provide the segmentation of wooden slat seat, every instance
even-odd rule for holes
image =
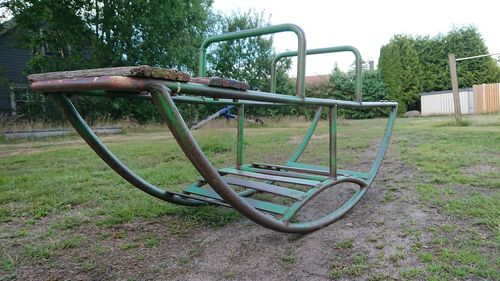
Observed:
[[[51,72],[36,74],[32,74],[27,77],[30,82],[65,79],[88,77],[113,76],[123,76],[141,78],[149,78],[182,82],[188,82],[192,80],[189,74],[173,69],[167,69],[144,65],[140,66],[131,66],[121,67],[103,68],[69,71]]]

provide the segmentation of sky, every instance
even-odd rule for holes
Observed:
[[[398,34],[430,36],[448,33],[452,28],[471,24],[475,25],[483,37],[490,53],[500,53],[500,0],[477,0],[473,1],[455,0],[420,0],[416,1],[394,0],[307,0],[303,1],[285,0],[214,0],[213,8],[226,14],[230,14],[234,11],[254,9],[259,12],[264,11],[266,16],[270,17],[270,24],[293,23],[299,26],[305,31],[308,49],[346,45],[351,45],[359,49],[364,61],[373,60],[377,63],[380,49],[383,45],[387,44],[392,36]],[[331,73],[336,62],[342,70],[348,70],[355,57],[349,53],[339,53],[337,54],[314,55],[307,58],[306,69],[307,75],[318,75]],[[277,51],[296,50],[297,46],[297,40],[294,33],[288,32],[273,36]],[[296,71],[294,67],[289,74],[293,76]]]

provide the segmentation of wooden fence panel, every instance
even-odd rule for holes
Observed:
[[[491,84],[473,85],[474,99],[474,113],[479,113],[500,112],[500,83],[495,84]]]
[[[478,114],[479,113],[484,113],[484,107],[485,109],[484,100],[484,89],[483,85],[473,85],[474,99],[474,113]]]
[[[488,84],[486,85],[485,86],[485,96],[486,112],[496,112],[500,111],[500,93],[499,88],[500,84]]]

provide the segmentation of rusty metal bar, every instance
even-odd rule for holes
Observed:
[[[252,167],[256,167],[274,169],[290,171],[295,171],[310,174],[329,176],[329,171],[328,167],[316,165],[293,162],[286,165],[282,165],[263,163],[252,163]],[[368,179],[369,177],[368,173],[358,172],[347,170],[337,169],[337,174],[347,177],[354,177],[362,179]]]
[[[241,166],[240,170],[257,173],[264,174],[280,176],[303,179],[313,180],[320,181],[324,181],[328,179],[328,177],[326,177],[319,175],[300,173],[293,172],[280,170],[271,169],[267,169],[257,168],[246,165],[242,167]]]
[[[111,90],[131,92],[135,91],[139,94],[141,92],[148,91],[151,84],[166,86],[173,92],[177,94],[183,94],[221,99],[246,100],[262,102],[279,103],[293,105],[330,106],[336,105],[343,108],[361,108],[384,107],[392,107],[397,106],[397,102],[382,101],[378,102],[364,102],[360,103],[352,101],[337,100],[333,99],[307,98],[302,99],[298,97],[279,94],[266,93],[258,91],[242,91],[224,88],[210,87],[206,85],[190,83],[181,83],[177,82],[114,76],[104,76],[102,77],[80,78],[51,81],[38,81],[32,83],[31,89],[36,92],[54,93],[61,92],[76,92],[82,90]]]
[[[288,207],[273,203],[254,199],[252,198],[243,198],[244,201],[251,206],[256,209],[281,215],[285,214],[288,210]],[[221,196],[212,190],[203,188],[194,185],[184,190],[189,194],[194,194],[214,199],[223,200]]]

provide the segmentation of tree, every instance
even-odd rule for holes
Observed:
[[[445,35],[438,35],[434,37],[420,36],[415,38],[401,35],[393,36],[389,43],[381,48],[379,62],[382,75],[389,88],[390,98],[400,102],[400,113],[408,107],[411,109],[417,107],[420,93],[450,89],[451,85],[448,66],[448,53],[455,53],[457,57],[465,57],[489,53],[485,43],[477,29],[472,25],[459,28],[455,28]],[[459,87],[470,87],[475,84],[498,82],[500,78],[500,69],[492,58],[486,57],[480,59],[461,62],[457,63]]]
[[[0,0],[0,6],[11,11],[17,24],[20,46],[34,51],[25,74],[41,72],[80,69],[85,68],[148,64],[153,66],[172,67],[189,72],[194,70],[197,65],[197,51],[208,30],[208,18],[211,11],[212,0],[190,0],[186,1],[172,0],[139,0],[133,1],[99,0]],[[118,118],[124,115],[141,121],[160,119],[153,106],[146,102],[136,104],[132,107],[124,100],[106,100],[80,97],[75,99],[75,103],[81,103],[85,116],[95,119],[106,118]]]
[[[443,38],[443,42],[446,53],[455,53],[457,58],[488,54],[488,50],[481,35],[478,31],[476,27],[470,25],[460,28],[456,28],[451,31]],[[498,82],[498,77],[499,69],[492,57],[484,57],[476,59],[463,61],[457,63],[457,72],[459,87],[470,87],[475,84],[490,83]]]
[[[332,98],[344,100],[353,100],[355,95],[355,72],[352,70],[347,72],[343,72],[337,69],[332,72],[329,85],[330,89],[322,87],[315,91],[312,88],[308,94],[315,97]],[[380,70],[369,70],[365,69],[362,71],[363,83],[363,101],[375,101],[388,100],[388,88],[381,75]],[[339,109],[339,115],[348,118],[371,118],[375,117],[386,116],[388,110],[379,108],[372,109],[358,109],[354,110],[350,109]],[[328,96],[322,96],[322,93],[328,93]]]
[[[217,76],[246,81],[252,88],[264,91],[269,90],[270,67],[273,59],[277,54],[276,50],[273,47],[273,40],[272,36],[259,36],[221,42],[212,46],[208,51],[207,60],[208,71],[206,72],[211,76]],[[242,30],[267,26],[271,23],[264,18],[263,12],[258,13],[253,10],[243,12],[236,12],[229,16],[219,15],[215,15],[217,24],[214,29],[214,33],[218,34]],[[291,66],[291,59],[283,59],[277,66],[276,73],[277,83],[276,92],[284,94],[294,94],[292,85],[288,77],[287,73]],[[279,115],[284,115],[288,113],[296,114],[296,112],[289,112],[290,108],[272,108],[258,109],[254,107],[249,107],[250,114],[274,116]]]
[[[127,1],[105,0],[4,0],[1,5],[13,12],[18,28],[22,30],[20,41],[35,52],[30,72],[65,70],[87,67],[102,67],[143,64],[167,67],[176,67],[182,70],[190,71],[195,68],[197,60],[197,49],[204,37],[207,30],[207,19],[210,12],[211,0],[192,0],[188,1],[166,0],[147,0]]]
[[[382,48],[379,61],[379,65],[389,87],[389,96],[393,99],[397,100],[400,104],[398,111],[405,112],[408,107],[413,108],[418,100],[418,96],[421,92],[421,81],[420,83],[421,70],[418,56],[413,39],[404,35],[396,35],[390,40],[389,44]]]
[[[417,51],[421,67],[425,71],[422,71],[421,75],[422,92],[428,92],[449,89],[450,87],[450,77],[448,69],[448,55],[442,43],[443,39],[443,35],[438,35],[432,38],[428,36],[422,37],[420,36],[415,38],[415,47]]]
[[[216,45],[209,51],[208,58],[208,71],[211,75],[243,80],[249,83],[252,87],[267,91],[269,87],[269,82],[270,68],[272,60],[277,54],[273,46],[273,39],[269,36],[258,36],[222,42]],[[217,15],[218,19],[218,24],[215,30],[218,34],[237,31],[254,28],[262,27],[270,25],[269,20],[264,19],[264,12],[256,13],[253,9],[245,12],[236,12],[229,16]],[[278,81],[282,81],[286,76],[286,71],[290,68],[291,60],[284,60],[278,65],[277,74]]]
[[[389,44],[382,47],[380,52],[380,56],[378,66],[386,84],[388,89],[388,95],[389,99],[394,100],[399,100],[399,96],[402,92],[402,82],[400,78],[400,74],[402,70],[399,48],[396,46]]]

